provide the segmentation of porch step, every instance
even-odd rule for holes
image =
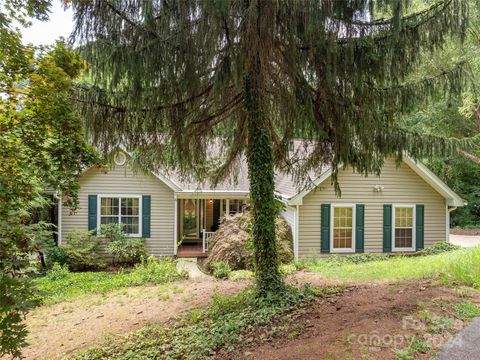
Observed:
[[[186,243],[188,244],[183,244],[178,248],[177,253],[177,257],[180,258],[203,258],[207,257],[207,253],[202,252],[202,245],[200,244],[190,244]]]

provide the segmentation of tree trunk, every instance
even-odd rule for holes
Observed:
[[[266,120],[261,96],[260,75],[260,63],[258,58],[251,66],[245,81],[245,106],[248,118],[247,122],[248,136],[247,156],[250,184],[251,210],[253,226],[254,262],[256,273],[257,290],[261,296],[269,293],[281,291],[283,283],[278,266],[275,238],[275,219],[276,215],[274,193],[274,165],[271,134]]]

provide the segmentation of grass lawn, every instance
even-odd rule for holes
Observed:
[[[43,276],[34,279],[33,282],[36,288],[40,291],[44,304],[48,304],[71,300],[83,295],[91,293],[106,293],[121,288],[133,286],[160,284],[183,279],[185,276],[177,271],[175,261],[168,259],[158,261],[152,258],[148,260],[146,264],[137,266],[132,270],[127,270],[116,272],[69,272],[66,267],[55,266]]]
[[[439,277],[444,281],[448,283],[457,283],[466,285],[475,288],[480,288],[480,247],[470,249],[465,249],[434,255],[414,257],[405,256],[392,258],[385,260],[379,260],[356,264],[349,264],[342,261],[330,261],[322,259],[308,261],[304,265],[308,270],[319,273],[326,278],[363,281],[376,280],[403,280],[435,277]]]

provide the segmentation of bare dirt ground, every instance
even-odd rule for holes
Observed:
[[[80,298],[74,301],[45,306],[36,309],[27,318],[27,325],[29,333],[28,341],[30,345],[24,349],[24,355],[26,359],[54,359],[100,342],[108,336],[116,336],[124,334],[144,326],[149,323],[162,323],[193,307],[203,307],[209,303],[214,292],[225,294],[232,294],[238,292],[246,286],[246,282],[219,281],[212,279],[200,281],[187,280],[162,286],[128,288],[103,295],[91,295]]]
[[[452,312],[454,304],[468,300],[480,304],[479,292],[467,291],[464,295],[430,281],[415,281],[394,284],[382,283],[355,285],[350,287],[343,293],[327,299],[318,299],[296,318],[291,325],[285,326],[279,323],[270,328],[260,329],[255,334],[249,334],[246,341],[231,352],[222,354],[217,358],[224,359],[286,359],[395,359],[393,348],[405,348],[414,335],[430,344],[432,349],[414,354],[416,359],[428,359],[455,333],[466,325],[463,321],[456,319]],[[433,318],[432,323],[424,322],[421,314],[430,314]],[[304,280],[310,276],[304,273]]]
[[[342,294],[326,299],[318,299],[293,321],[290,327],[282,330],[280,336],[263,333],[253,334],[253,342],[244,342],[234,353],[220,354],[223,359],[268,359],[379,358],[393,358],[390,346],[366,346],[357,341],[362,334],[395,335],[406,335],[410,330],[401,328],[404,316],[410,315],[439,299],[438,303],[459,302],[459,295],[448,289],[427,281],[390,284],[385,282],[367,283],[349,283],[322,279],[319,274],[302,271],[289,278],[289,282],[301,284],[309,283],[315,286],[345,284],[349,287]],[[210,278],[196,281],[188,280],[160,286],[129,288],[103,295],[89,295],[76,300],[38,308],[27,317],[30,344],[23,353],[27,359],[56,359],[101,342],[110,336],[120,336],[151,323],[163,323],[192,308],[206,306],[214,293],[233,294],[245,288],[250,282],[221,281]],[[345,339],[353,336],[356,340],[350,345]],[[480,303],[480,296],[475,292],[474,302]]]
[[[450,229],[450,234],[458,235],[473,236],[480,235],[480,229]]]

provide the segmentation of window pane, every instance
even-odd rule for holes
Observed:
[[[124,215],[138,216],[139,214],[139,199],[137,198],[122,198],[121,203],[121,214]]]
[[[139,232],[139,217],[122,217],[121,221],[124,226],[124,232],[127,234],[138,234]]]
[[[407,207],[403,208],[395,208],[395,227],[412,227],[413,225],[413,208]]]
[[[101,215],[118,215],[118,211],[119,199],[117,198],[101,198]]]
[[[400,248],[411,248],[413,244],[413,239],[412,235],[413,233],[412,228],[399,228],[395,229],[395,247]]]
[[[333,221],[334,225],[333,234],[333,247],[339,249],[348,249],[352,247],[353,237],[352,238],[353,230],[352,232],[353,218],[353,209],[350,207],[335,207],[333,214],[334,218]]]
[[[408,227],[412,227],[413,225],[413,208],[405,208],[405,226]]]
[[[352,247],[352,229],[334,229],[334,237],[333,242],[334,248],[341,248],[348,249]]]
[[[109,216],[101,216],[100,221],[101,224],[107,224],[114,223],[118,223],[118,216],[113,217]]]

